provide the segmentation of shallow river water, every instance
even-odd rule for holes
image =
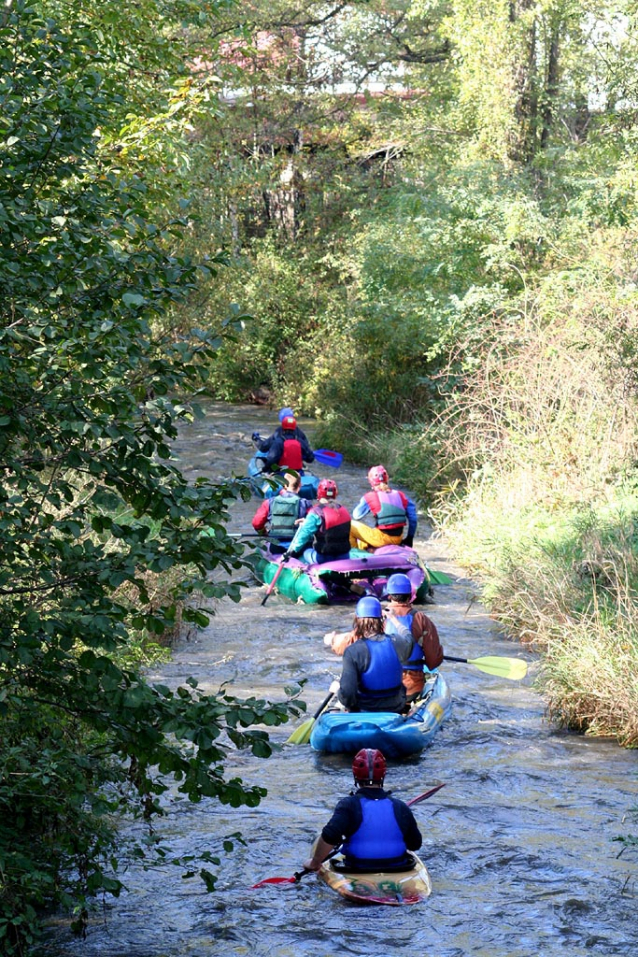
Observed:
[[[302,866],[316,832],[326,822],[338,798],[350,791],[349,758],[316,754],[308,746],[288,746],[268,760],[237,754],[226,770],[269,790],[257,809],[230,809],[208,801],[195,806],[173,798],[158,829],[175,854],[219,849],[219,839],[240,829],[247,843],[222,857],[217,890],[209,895],[198,878],[183,879],[181,869],[169,866],[147,873],[132,864],[123,877],[129,891],[93,914],[85,942],[73,940],[62,923],[51,928],[45,949],[47,957],[204,957],[215,955],[262,957],[415,957],[541,957],[638,954],[638,857],[612,839],[636,830],[637,753],[625,751],[609,741],[589,739],[556,730],[545,721],[543,699],[532,688],[536,664],[530,660],[530,673],[523,683],[492,677],[464,664],[444,664],[453,696],[453,713],[426,752],[391,768],[385,785],[406,800],[443,781],[446,787],[414,810],[424,836],[423,857],[434,881],[432,898],[419,906],[362,908],[349,905],[310,875],[299,884],[250,890],[252,884],[266,876],[290,876]],[[209,629],[177,648],[171,661],[151,676],[176,685],[192,674],[206,691],[229,681],[232,693],[282,698],[282,688],[305,676],[309,714],[316,710],[340,664],[321,643],[325,631],[348,628],[353,608],[299,606],[273,595],[262,609],[263,586],[251,585],[239,605],[223,601]],[[476,600],[476,589],[451,562],[443,547],[420,530],[415,544],[432,568],[452,573],[453,585],[435,587],[436,603],[425,609],[437,624],[446,653],[458,656],[525,655],[519,647],[506,641]],[[276,414],[251,407],[211,405],[204,419],[184,428],[175,450],[189,477],[242,475],[252,447],[249,434],[257,427],[265,434],[276,424]],[[318,466],[315,472],[338,479],[342,502],[351,508],[367,489],[364,469],[343,466],[338,472]],[[258,501],[233,505],[233,529],[247,532]],[[284,743],[293,726],[273,730],[272,739]]]

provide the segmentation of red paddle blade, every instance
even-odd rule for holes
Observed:
[[[283,884],[296,883],[296,877],[273,877],[271,878],[267,878],[253,885],[252,885],[251,889],[259,888],[266,885],[275,884]]]

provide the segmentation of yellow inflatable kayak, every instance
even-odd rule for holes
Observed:
[[[416,854],[411,853],[414,865],[410,870],[395,872],[354,873],[343,870],[343,858],[338,856],[324,862],[318,872],[319,878],[345,898],[358,903],[398,906],[418,903],[424,900],[431,894],[432,888],[430,877],[426,867]]]

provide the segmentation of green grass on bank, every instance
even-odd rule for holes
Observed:
[[[624,746],[638,746],[638,503],[638,495],[634,489],[617,489],[599,503],[567,506],[552,511],[538,506],[525,509],[506,509],[496,496],[483,487],[461,500],[438,508],[437,517],[459,561],[484,583],[483,598],[491,613],[506,627],[511,635],[543,654],[539,684],[546,696],[549,716],[559,725],[593,734],[614,736]]]

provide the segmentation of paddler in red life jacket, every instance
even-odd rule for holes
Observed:
[[[422,837],[411,809],[404,803],[383,789],[386,772],[385,756],[377,749],[362,749],[354,757],[352,769],[356,791],[339,801],[330,820],[323,829],[313,848],[312,857],[304,864],[308,870],[317,871],[322,863],[335,848],[341,845],[345,858],[345,869],[349,871],[367,872],[408,870],[414,865],[408,851],[416,851],[422,846]]]
[[[287,487],[280,490],[277,496],[263,501],[254,516],[252,522],[253,528],[260,534],[269,536],[271,552],[278,553],[286,551],[290,544],[299,525],[306,516],[310,507],[310,502],[299,495],[301,480],[298,472],[286,472],[283,477]]]
[[[350,515],[347,509],[336,502],[338,491],[336,483],[330,479],[324,479],[319,483],[317,491],[318,504],[312,507],[303,522],[299,527],[286,553],[287,556],[301,556],[303,561],[309,564],[322,563],[349,558]]]
[[[257,443],[258,450],[263,453],[267,453],[264,461],[266,470],[275,471],[279,468],[291,468],[302,473],[304,462],[310,463],[314,461],[314,454],[303,431],[298,426],[292,410],[285,409],[281,412],[290,413],[279,417],[281,424],[270,437],[264,440],[260,439],[257,433],[253,433],[253,438]]]
[[[380,464],[371,468],[368,473],[368,478],[372,491],[363,496],[353,511],[350,541],[351,547],[366,548],[376,548],[392,544],[401,544],[412,547],[417,525],[417,511],[415,503],[403,492],[389,488],[387,470]],[[374,522],[374,528],[362,520],[367,516],[371,516]]]
[[[381,604],[375,596],[365,596],[359,600],[356,607],[354,632],[357,639],[345,648],[343,655],[342,673],[336,689],[339,701],[349,712],[386,711],[401,713],[406,706],[406,690],[402,682],[403,669],[412,653],[414,642],[408,629],[398,623],[394,634],[386,633]]]

